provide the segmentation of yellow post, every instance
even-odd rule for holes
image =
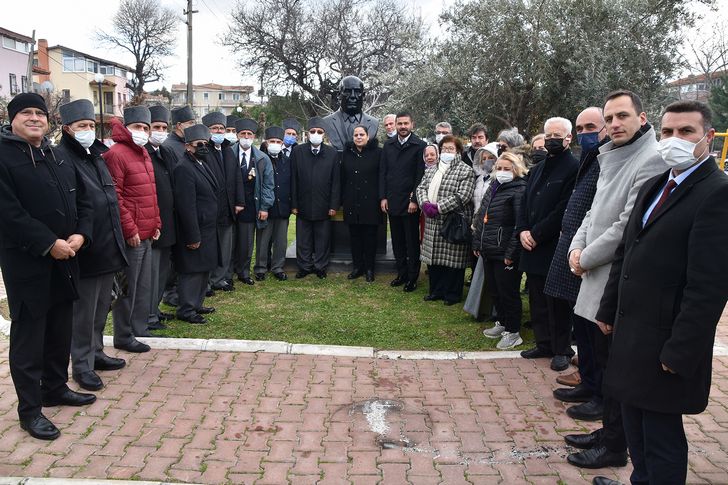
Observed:
[[[728,132],[721,133],[715,133],[715,136],[723,138],[723,143],[722,152],[720,157],[718,161],[719,167],[723,170],[725,169],[725,165],[728,154]]]

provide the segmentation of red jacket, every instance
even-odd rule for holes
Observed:
[[[147,150],[143,147],[135,145],[130,132],[118,119],[112,119],[112,138],[115,143],[109,150],[102,155],[105,160],[114,182],[119,203],[121,223],[124,238],[129,239],[138,233],[141,240],[151,239],[157,229],[161,230],[161,221],[156,192],[156,187],[153,166]]]

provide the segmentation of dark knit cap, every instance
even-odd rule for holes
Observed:
[[[235,128],[236,126],[236,122],[239,118],[239,117],[232,115],[228,115],[226,118],[226,128]]]
[[[151,115],[151,123],[157,122],[161,122],[169,124],[170,116],[170,111],[164,106],[160,105],[156,105],[149,108]]]
[[[258,124],[255,120],[248,118],[243,118],[245,119],[240,119],[236,121],[236,132],[247,130],[253,133],[257,133],[258,128]]]
[[[284,120],[283,120],[281,124],[283,129],[285,130],[292,129],[299,133],[301,132],[302,127],[299,121],[294,118],[289,118]]]
[[[284,130],[280,127],[276,126],[272,126],[265,129],[265,139],[277,138],[278,139],[283,140],[285,135]]]
[[[319,128],[324,130],[325,132],[327,129],[327,124],[323,118],[316,116],[311,118],[310,118],[308,122],[308,129],[310,130],[314,128]]]
[[[221,112],[212,112],[202,117],[202,124],[208,127],[218,124],[226,126],[227,120],[225,114]]]
[[[60,106],[59,109],[62,125],[69,125],[77,121],[84,120],[95,120],[95,116],[93,103],[89,100],[85,99],[79,99]]]
[[[195,141],[202,140],[206,141],[209,140],[211,135],[208,127],[202,124],[197,124],[184,129],[184,138],[186,143],[191,143]]]
[[[124,109],[124,124],[128,126],[133,123],[143,123],[151,126],[151,114],[149,109],[145,106],[133,106]]]
[[[172,123],[174,124],[186,122],[191,120],[195,120],[195,115],[191,107],[187,105],[179,108],[173,109],[171,113],[172,115]]]
[[[17,95],[8,103],[7,108],[10,121],[12,122],[17,113],[27,108],[36,108],[44,111],[48,116],[48,109],[44,99],[36,93],[22,93]]]

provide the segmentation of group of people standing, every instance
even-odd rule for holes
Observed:
[[[323,142],[332,125],[318,116],[307,121],[307,142],[299,143],[302,127],[294,118],[265,129],[262,147],[253,146],[259,128],[255,121],[209,112],[198,125],[191,108],[126,107],[123,121],[111,120],[113,145],[109,148],[96,139],[93,103],[80,99],[61,106],[62,135],[56,147],[47,141],[48,110],[40,95],[18,94],[8,106],[11,123],[0,131],[0,260],[11,312],[10,368],[18,396],[21,427],[38,439],[56,439],[61,432],[41,413],[41,406],[90,404],[96,395],[72,391],[67,385],[70,355],[73,379],[84,389],[94,391],[104,387],[98,372],[123,368],[125,361],[103,353],[103,330],[113,295],[114,347],[131,353],[151,350],[139,339],[171,318],[202,325],[215,309],[202,304],[208,294],[234,290],[234,277],[250,286],[271,276],[283,282],[289,215],[296,214],[296,278],[328,276],[332,220],[341,206],[351,237],[353,269],[347,278],[374,281],[376,237],[387,216],[397,269],[391,285],[412,293],[417,287],[421,262],[426,263],[430,286],[424,300],[453,305],[462,300],[466,267],[479,271],[494,302],[495,325],[482,332],[504,350],[520,345],[522,274],[526,273],[535,346],[520,353],[525,358],[549,357],[552,370],[566,370],[572,357],[572,335],[577,342],[579,372],[556,379],[568,385],[553,392],[556,398],[577,404],[566,411],[573,418],[604,421],[601,431],[565,437],[568,444],[585,450],[568,456],[570,464],[594,468],[626,465],[628,447],[634,467],[633,483],[684,483],[688,451],[680,414],[702,412],[707,405],[715,328],[728,296],[723,276],[728,269],[728,207],[724,206],[728,182],[707,152],[714,135],[709,108],[697,101],[669,104],[662,116],[659,142],[636,93],[621,90],[608,95],[603,107],[588,107],[575,118],[581,160],[571,155],[572,123],[564,117],[549,118],[528,147],[516,129],[503,130],[491,144],[484,124],[469,129],[470,145],[465,149],[446,121],[436,125],[434,144],[415,136],[413,115],[405,112],[385,117],[387,136],[382,147],[362,117],[340,150]],[[176,315],[163,314],[158,308],[162,299],[176,306]],[[599,476],[594,483],[612,483]]]

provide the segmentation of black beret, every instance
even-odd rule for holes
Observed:
[[[294,118],[290,118],[283,120],[281,124],[284,130],[291,129],[295,130],[298,133],[302,132],[301,131],[302,127],[299,121]]]
[[[79,99],[60,106],[59,111],[61,118],[62,125],[69,125],[77,121],[84,120],[95,120],[94,107],[92,102],[86,99]]]
[[[226,127],[227,121],[226,117],[224,113],[217,111],[219,112],[213,112],[209,113],[202,117],[202,122],[205,126],[210,127],[216,124],[220,124]]]
[[[283,128],[276,126],[272,126],[265,129],[265,139],[277,138],[278,139],[283,140],[284,136],[284,132]]]
[[[236,122],[239,118],[239,117],[232,115],[228,115],[226,118],[226,128],[235,128],[236,126]]]
[[[252,119],[248,118],[243,118],[245,119],[240,119],[236,121],[235,127],[237,132],[243,131],[245,130],[250,131],[255,134],[258,129],[258,125],[256,121]]]
[[[327,124],[323,118],[316,116],[311,118],[310,118],[308,122],[308,129],[310,130],[314,128],[319,128],[324,130],[325,132],[327,129]]]
[[[195,120],[195,114],[190,106],[183,106],[183,107],[172,109],[172,123],[174,124],[186,122],[191,120]]]
[[[164,106],[160,105],[156,105],[149,108],[151,115],[151,122],[161,122],[169,124],[170,118],[170,111]]]
[[[202,140],[208,141],[210,138],[210,131],[208,127],[202,124],[196,124],[192,126],[184,129],[184,138],[186,143],[191,143],[195,141]]]
[[[143,123],[151,126],[151,114],[149,109],[145,106],[133,106],[124,109],[124,124],[129,125],[133,123]]]

